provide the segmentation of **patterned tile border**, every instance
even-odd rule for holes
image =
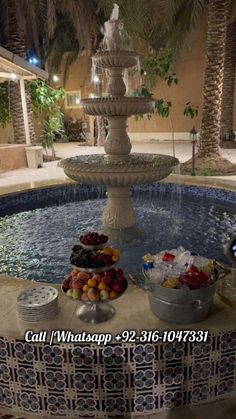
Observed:
[[[181,342],[148,344],[113,344],[104,347],[68,344],[53,345],[43,344],[30,344],[20,340],[0,338],[0,405],[12,408],[20,412],[29,412],[54,416],[105,418],[109,416],[148,415],[169,409],[219,400],[236,393],[236,330],[215,333],[211,333],[206,343],[185,343]]]

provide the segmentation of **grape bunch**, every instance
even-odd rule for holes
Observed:
[[[72,248],[72,252],[70,256],[70,261],[72,265],[83,268],[98,268],[108,266],[114,263],[112,259],[112,256],[101,252],[102,251],[93,251],[84,249],[81,245],[76,245]]]
[[[104,235],[105,234],[100,234],[96,232],[87,232],[89,233],[80,236],[80,242],[85,245],[90,246],[105,244],[108,240],[108,236]]]

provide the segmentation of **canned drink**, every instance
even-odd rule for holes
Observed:
[[[143,264],[143,268],[145,271],[153,269],[154,265],[153,262],[147,262]]]

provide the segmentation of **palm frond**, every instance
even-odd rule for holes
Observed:
[[[55,0],[47,0],[47,28],[48,38],[51,39],[52,39],[55,31],[57,20],[56,9]]]
[[[63,72],[63,83],[65,87],[66,83],[66,82],[68,78],[69,74],[70,67],[73,62],[75,62],[78,57],[79,53],[80,52],[75,50],[66,54],[65,56]]]
[[[170,47],[173,51],[176,58],[182,49],[184,44],[190,33],[196,29],[197,24],[203,19],[204,15],[207,11],[208,0],[184,0],[181,5],[181,6],[177,11],[172,23],[172,27],[166,33],[164,37],[165,39],[165,44]],[[172,0],[166,0],[169,1],[174,1]]]
[[[231,21],[232,21],[236,20],[236,0],[232,0],[231,15]]]
[[[93,0],[67,0],[62,3],[63,10],[70,18],[75,30],[75,34],[78,41],[80,45],[80,50],[86,52],[90,53],[94,49],[96,42],[97,38],[97,34],[99,30],[96,19],[96,13],[95,4]]]
[[[107,19],[110,17],[113,6],[114,1],[112,0],[97,0],[96,3],[97,3],[97,7],[96,12],[97,14],[101,13],[103,14],[105,19]],[[120,7],[120,2],[116,2]]]
[[[2,46],[6,45],[7,41],[9,24],[8,7],[8,0],[0,0],[0,7],[1,11],[0,16],[0,43]]]
[[[54,36],[48,43],[46,60],[47,58],[47,69],[50,73],[55,72],[56,74],[59,70],[63,57],[67,54],[70,56],[71,53],[76,60],[80,52],[80,46],[78,41],[75,36],[74,28],[67,15],[62,15],[59,13],[56,27],[54,32]]]
[[[36,53],[38,57],[41,57],[41,51],[39,39],[40,39],[40,34],[41,30],[39,26],[39,22],[37,18],[35,3],[34,1],[30,0],[24,0],[22,3],[22,7],[21,12],[23,12],[25,20],[25,31],[26,43],[26,47],[32,48],[32,45],[35,49]]]

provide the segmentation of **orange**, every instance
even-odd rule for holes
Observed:
[[[119,257],[117,256],[112,256],[112,260],[113,262],[117,262],[119,259]]]
[[[99,291],[100,290],[102,290],[106,289],[106,284],[102,282],[100,282],[98,286]]]
[[[115,248],[114,250],[113,248],[113,256],[118,256],[119,258],[121,251],[120,253],[120,249]]]
[[[86,293],[89,289],[90,288],[88,284],[85,284],[83,287],[83,292],[85,292]]]
[[[97,283],[95,279],[91,278],[87,281],[87,285],[90,287],[96,287]]]
[[[108,254],[112,256],[113,254],[113,249],[110,247],[106,247],[103,249],[103,253]]]
[[[109,295],[111,297],[109,298],[113,298],[117,297],[117,292],[115,291],[111,291]]]

